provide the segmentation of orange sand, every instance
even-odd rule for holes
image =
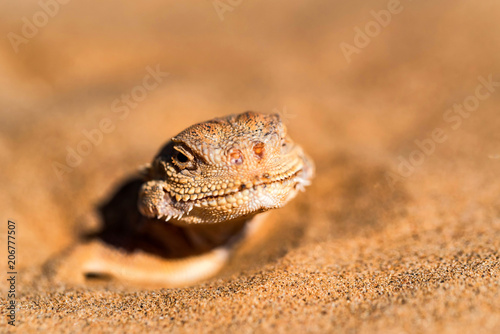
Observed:
[[[207,332],[359,332],[500,333],[500,179],[500,87],[479,92],[488,95],[462,116],[448,111],[455,104],[472,103],[481,77],[500,81],[499,1],[401,1],[402,9],[347,62],[340,43],[354,44],[355,30],[375,20],[370,11],[386,10],[388,1],[242,2],[219,17],[211,1],[194,4],[168,0],[147,3],[114,1],[70,1],[15,53],[6,37],[0,46],[0,154],[3,168],[0,174],[1,241],[4,246],[8,217],[17,223],[18,293],[17,329],[21,332]],[[170,289],[124,286],[108,283],[73,287],[49,279],[42,265],[76,240],[83,227],[82,219],[138,166],[148,161],[165,140],[194,122],[247,110],[282,113],[292,137],[310,153],[317,165],[317,176],[311,187],[283,209],[271,213],[266,237],[241,249],[228,268],[218,277],[193,287]],[[0,5],[0,32],[21,34],[23,21],[41,10],[36,0]],[[127,107],[117,99],[142,84],[148,68],[158,67],[169,75],[141,101]],[[107,131],[89,153],[59,178],[53,163],[66,164],[68,150],[84,149],[85,132],[100,127]],[[397,176],[401,158],[415,163],[404,177]],[[1,278],[1,310],[5,313],[7,285]],[[417,141],[425,144],[429,154],[418,153]],[[1,317],[0,331],[12,330]]]

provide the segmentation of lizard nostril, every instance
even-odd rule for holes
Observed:
[[[229,152],[229,159],[231,164],[241,165],[243,162],[243,156],[240,150],[232,148]]]
[[[253,150],[256,156],[260,159],[262,159],[264,155],[265,147],[264,148],[264,143],[260,142],[258,142],[253,146]]]

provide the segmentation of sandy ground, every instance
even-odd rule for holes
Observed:
[[[251,2],[207,1],[193,5],[177,1],[128,2],[74,1],[52,8],[46,22],[37,1],[1,2],[0,42],[0,153],[2,164],[0,200],[2,257],[1,312],[7,314],[6,262],[7,218],[17,225],[17,328],[8,327],[5,315],[0,320],[0,330],[63,332],[318,332],[397,333],[408,332],[451,333],[500,333],[500,179],[500,116],[500,28],[498,24],[499,2],[495,0],[469,1],[296,1]],[[242,249],[222,275],[196,286],[176,289],[152,289],[103,283],[76,287],[48,279],[42,265],[75,241],[82,228],[81,216],[90,212],[138,166],[149,161],[163,142],[192,123],[245,110],[281,113],[295,141],[300,142],[317,163],[317,175],[311,187],[283,209],[271,213],[266,237]],[[145,95],[130,102],[123,101],[154,69],[164,73]],[[96,143],[85,147],[85,131],[106,130]],[[35,31],[22,27],[35,19],[39,26]],[[374,18],[392,10],[381,26]],[[73,149],[85,152],[81,159],[69,156]]]

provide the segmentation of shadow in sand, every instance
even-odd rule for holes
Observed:
[[[202,254],[229,242],[232,235],[226,232],[227,237],[213,237],[205,231],[206,226],[178,226],[159,219],[152,219],[142,216],[137,208],[138,197],[139,191],[144,181],[139,178],[133,178],[128,180],[112,195],[108,201],[99,206],[98,210],[101,218],[101,228],[98,232],[85,235],[84,239],[88,241],[96,238],[101,240],[112,247],[119,248],[127,252],[133,252],[138,250],[170,259],[182,258]],[[225,228],[224,232],[230,231],[235,234],[244,229],[244,221],[233,223],[233,226],[223,226],[218,228]]]

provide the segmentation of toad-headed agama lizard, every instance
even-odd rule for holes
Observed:
[[[226,264],[232,251],[239,242],[261,226],[263,215],[257,215],[268,210],[282,207],[308,185],[314,174],[314,164],[301,148],[291,140],[279,116],[249,112],[218,118],[191,126],[174,137],[164,146],[151,163],[141,170],[141,175],[135,177],[125,184],[101,209],[103,228],[100,233],[73,248],[58,270],[59,278],[72,281],[82,281],[86,277],[102,276],[137,283],[150,283],[170,287],[189,285],[214,275]]]

